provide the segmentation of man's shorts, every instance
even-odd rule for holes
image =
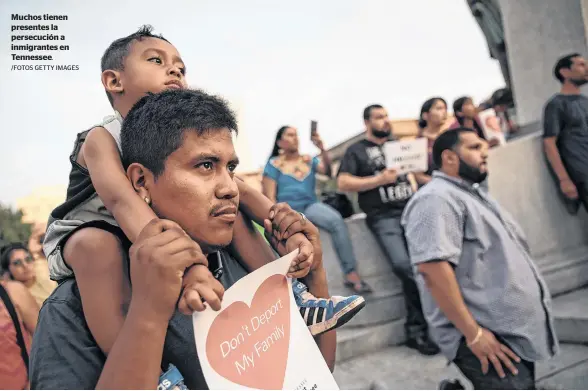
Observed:
[[[72,276],[73,272],[64,259],[62,251],[67,241],[72,234],[80,229],[90,227],[102,229],[112,233],[119,237],[125,237],[113,216],[108,211],[96,193],[89,199],[68,212],[64,218],[59,220],[50,220],[48,225],[43,244],[43,250],[46,256],[48,262],[50,277],[53,281],[58,281]]]

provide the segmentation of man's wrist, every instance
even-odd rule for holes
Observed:
[[[479,326],[475,321],[472,325],[468,326],[466,330],[464,330],[463,334],[465,338],[468,345],[472,343],[476,338],[481,330],[481,326]]]
[[[171,316],[160,312],[154,311],[151,306],[145,306],[135,300],[131,299],[128,312],[126,318],[127,321],[133,322],[142,330],[151,332],[155,332],[167,329]]]
[[[381,172],[374,174],[374,179],[376,187],[381,186],[382,184],[383,173]]]

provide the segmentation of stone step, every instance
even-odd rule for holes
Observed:
[[[337,335],[337,363],[375,352],[392,345],[399,345],[405,342],[404,323],[404,319],[393,321],[374,326],[364,327],[344,327],[338,330]]]
[[[584,249],[576,249],[578,250],[568,252],[566,258],[559,257],[557,258],[542,258],[537,263],[542,274],[547,284],[552,295],[554,296],[566,293],[583,287],[588,284],[588,258]]]
[[[366,301],[366,306],[348,323],[343,327],[347,328],[352,327],[362,327],[379,324],[400,319],[406,317],[406,309],[402,290],[399,284],[390,283],[395,276],[391,275],[385,275],[376,277],[369,277],[364,280],[373,288],[374,292],[370,294],[363,295]],[[331,290],[334,294],[342,294],[347,295],[352,294],[351,290],[346,288],[341,292]]]
[[[340,389],[437,389],[440,382],[447,378],[458,378],[467,389],[472,389],[471,385],[454,365],[447,366],[445,358],[441,355],[430,357],[424,356],[404,346],[397,346],[383,349],[377,352],[340,363],[336,365],[334,375]],[[588,346],[563,343],[560,355],[546,362],[542,362],[537,365],[536,371],[537,387],[543,389],[586,389],[588,385]]]
[[[553,308],[555,320],[555,327],[559,340],[563,342],[580,343],[588,343],[588,288],[584,288],[570,293],[558,296],[553,299]]]

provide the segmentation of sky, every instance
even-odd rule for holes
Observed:
[[[309,138],[310,119],[317,119],[319,132],[327,149],[363,131],[362,109],[373,102],[384,105],[392,118],[416,118],[422,103],[430,97],[439,95],[451,102],[461,95],[469,95],[479,102],[504,85],[498,63],[490,58],[485,40],[464,0],[308,0],[286,1],[264,0],[178,0],[167,3],[149,0],[102,0],[98,2],[82,2],[74,0],[3,0],[0,4],[0,88],[1,147],[0,160],[0,203],[15,205],[16,200],[43,186],[67,185],[70,167],[69,158],[76,134],[97,124],[112,111],[100,81],[100,58],[110,43],[137,30],[142,24],[149,24],[177,47],[187,66],[189,84],[226,98],[238,113],[240,130],[238,149],[244,171],[263,167],[271,150],[277,129],[284,125],[298,127],[302,153],[317,153]],[[69,45],[70,51],[53,52],[54,61],[12,61],[11,26],[17,24],[55,23],[66,39],[57,43]],[[21,64],[79,65],[79,71],[11,71],[11,66]],[[68,15],[68,21],[50,22],[13,22],[10,15],[15,14]]]

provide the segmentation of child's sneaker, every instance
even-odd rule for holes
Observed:
[[[173,365],[169,364],[167,372],[161,374],[159,380],[158,390],[186,390],[189,389],[185,386],[183,377],[177,368]]]
[[[309,292],[306,286],[301,282],[294,280],[292,283],[293,293],[301,314],[309,329],[312,335],[316,336],[341,326],[346,323],[356,315],[365,305],[365,300],[362,296],[356,295],[347,297],[337,296],[333,296],[329,299],[317,298]]]

